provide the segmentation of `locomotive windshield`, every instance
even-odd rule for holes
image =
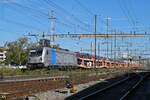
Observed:
[[[30,51],[29,56],[32,57],[41,56],[42,54],[42,49],[33,49],[31,50]]]

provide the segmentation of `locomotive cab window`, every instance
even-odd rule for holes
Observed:
[[[34,57],[43,55],[42,54],[42,50],[38,49],[40,50],[36,49],[35,50],[31,50],[29,54],[29,56]]]
[[[29,56],[33,57],[36,56],[36,50],[31,50],[29,54]]]
[[[37,56],[41,56],[42,54],[42,50],[37,50]]]

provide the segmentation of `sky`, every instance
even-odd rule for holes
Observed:
[[[0,0],[0,35],[1,33],[0,40],[0,46],[4,46],[5,42],[9,42],[14,41],[21,37],[29,33],[37,34],[41,34],[45,31],[45,34],[50,34],[51,30],[50,25],[51,27],[51,23],[50,18],[52,9],[54,12],[54,17],[56,18],[54,21],[54,34],[62,34],[60,33],[66,34],[69,32],[75,34],[79,33],[83,34],[94,33],[94,14],[98,15],[97,18],[97,33],[107,33],[106,20],[107,16],[112,19],[108,22],[108,34],[115,30],[119,33],[123,32],[124,33],[131,33],[131,31],[136,31],[137,34],[142,33],[149,32],[150,26],[150,20],[149,22],[150,15],[149,11],[150,7],[150,0]],[[142,37],[138,38],[117,38],[117,50],[120,49],[124,52],[129,48],[133,54],[136,49],[136,51],[140,50],[140,52],[136,52],[140,55],[142,51],[141,50],[149,50],[149,41],[150,41],[149,37],[143,38]],[[60,44],[60,47],[75,51],[85,50],[85,52],[89,52],[90,46],[92,41],[94,44],[94,38],[66,38],[60,39],[62,38],[56,38],[54,44]],[[98,38],[96,43],[100,42],[101,53],[104,57],[105,53],[102,51],[106,50],[106,38]],[[110,51],[111,44],[110,46],[111,41],[114,41],[114,37],[113,39],[108,38],[109,48]],[[33,42],[37,42],[35,37],[27,37]],[[37,37],[39,39],[42,37]],[[45,37],[48,39],[50,37]],[[114,47],[114,42],[112,44]]]

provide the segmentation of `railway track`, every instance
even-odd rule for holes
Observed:
[[[123,74],[125,73],[113,73],[113,74],[97,75],[90,76],[84,77],[65,78],[52,78],[38,79],[34,80],[18,81],[9,81],[11,82],[6,81],[0,82],[0,98],[4,100],[10,100],[10,99],[22,96],[25,96],[33,94],[38,92],[45,91],[53,89],[61,88],[66,87],[65,83],[67,79],[68,80],[70,81],[74,84],[88,83],[86,82],[97,80],[101,78],[110,78],[118,76]]]
[[[138,73],[140,74],[136,74],[131,76],[126,77],[123,79],[112,84],[100,89],[98,89],[98,86],[96,90],[89,94],[81,94],[81,95],[77,97],[75,96],[71,98],[72,97],[65,99],[68,100],[127,100],[125,99],[129,96],[133,96],[131,94],[133,90],[137,88],[140,84],[140,83],[144,81],[144,77],[145,78],[150,74],[148,73]],[[88,89],[87,91],[89,91]]]

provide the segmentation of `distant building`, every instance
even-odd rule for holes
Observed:
[[[122,57],[126,59],[132,58],[133,57],[129,54],[131,53],[125,52],[123,52]]]
[[[6,55],[5,55],[7,51],[7,48],[3,47],[0,47],[0,61],[4,62],[6,59]]]

